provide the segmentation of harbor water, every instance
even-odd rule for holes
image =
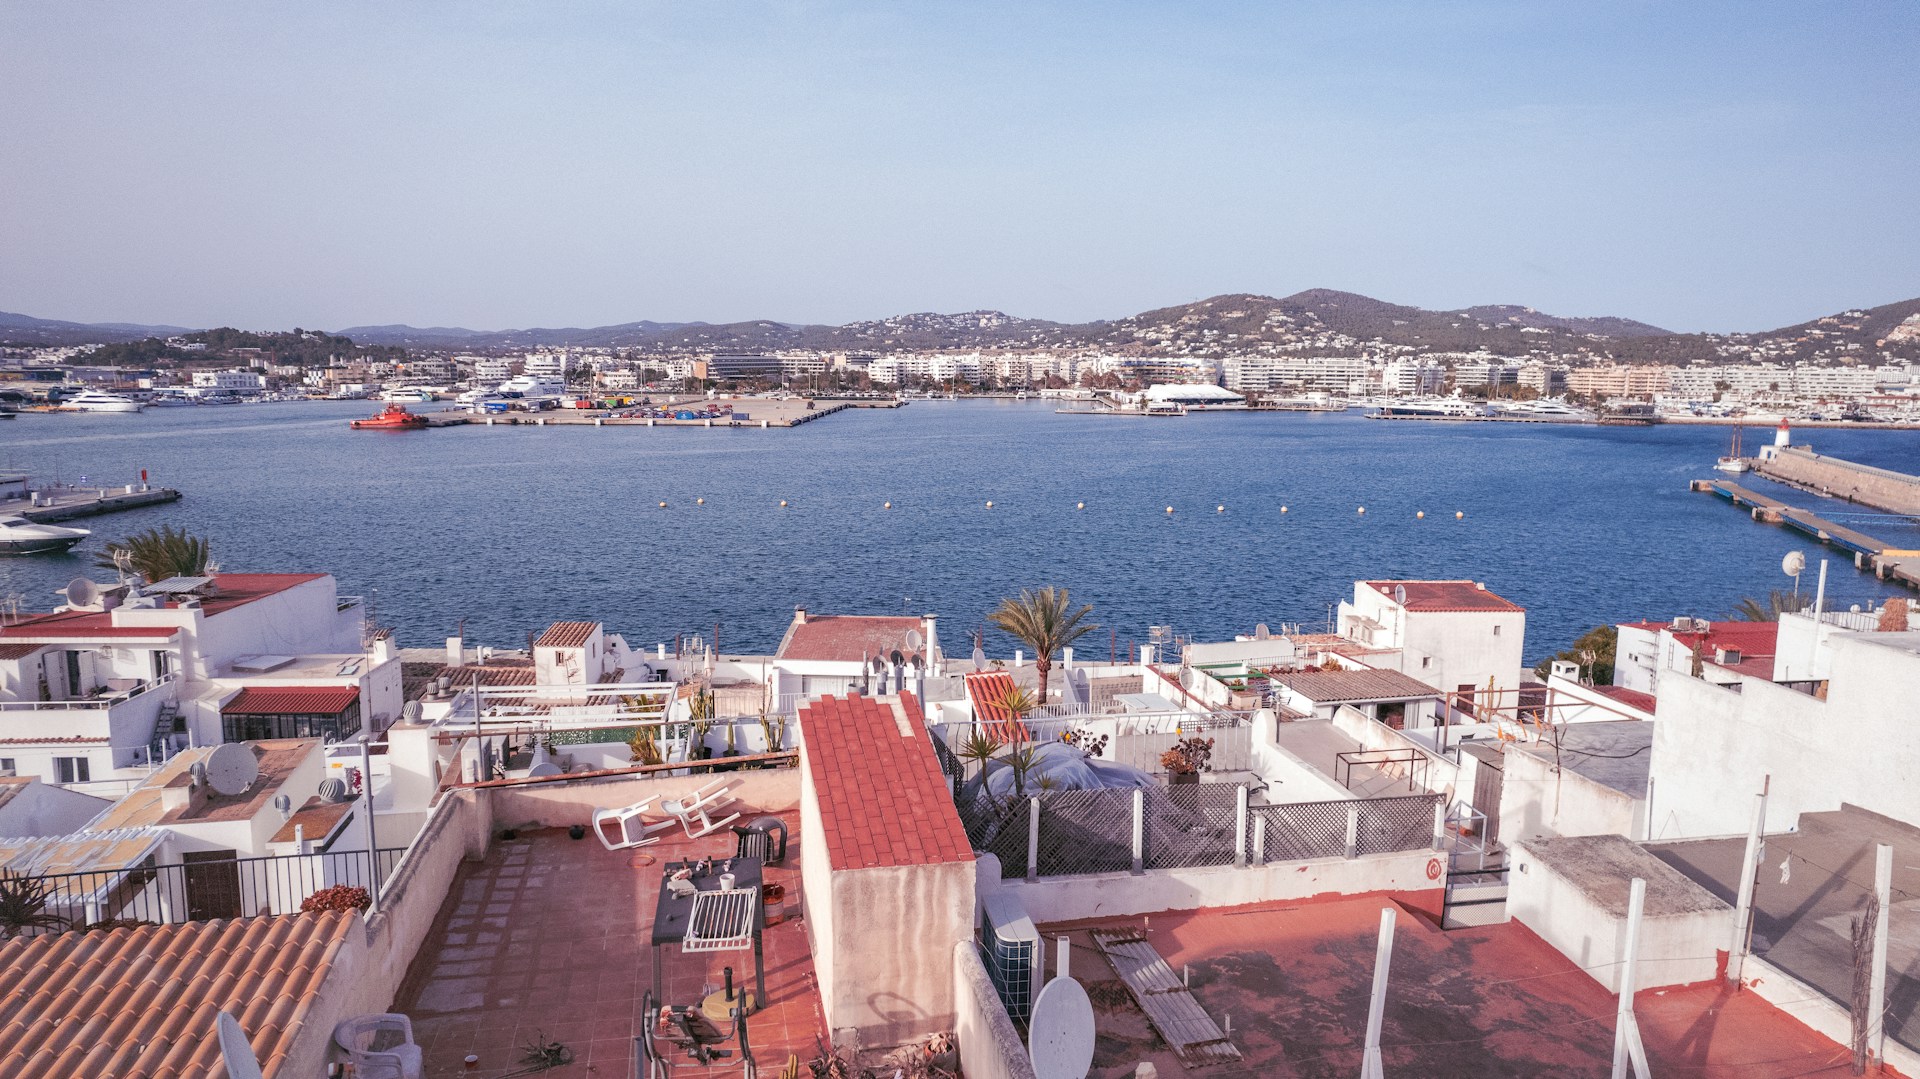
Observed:
[[[797,604],[817,613],[938,613],[944,645],[958,653],[998,599],[1026,587],[1059,583],[1093,606],[1102,630],[1082,641],[1083,655],[1144,640],[1152,624],[1212,639],[1293,622],[1318,630],[1357,578],[1474,577],[1529,609],[1528,658],[1547,655],[1599,621],[1725,615],[1741,598],[1791,586],[1778,567],[1789,549],[1833,560],[1828,592],[1841,607],[1897,592],[1806,537],[1750,521],[1721,500],[1687,490],[1727,450],[1727,429],[1369,422],[1356,413],[1199,414],[1167,420],[1056,415],[1050,402],[929,402],[901,409],[852,411],[789,430],[465,426],[432,431],[350,432],[346,422],[370,411],[365,402],[162,409],[138,415],[26,415],[0,429],[0,462],[48,481],[163,484],[185,492],[182,502],[82,521],[97,534],[69,556],[0,559],[0,588],[28,610],[50,608],[67,579],[89,571],[103,542],[164,522],[208,537],[222,569],[331,571],[408,645],[434,645],[463,625],[470,640],[512,647],[555,618],[600,620],[638,646],[718,629],[726,653],[773,650]],[[1920,431],[1816,430],[1803,434],[1820,451],[1900,471],[1920,468]],[[1749,484],[1824,514],[1850,508],[1752,479]],[[1863,529],[1892,539],[1920,533],[1902,518]],[[1749,450],[1772,432],[1748,431]]]

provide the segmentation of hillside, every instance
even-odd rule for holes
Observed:
[[[9,312],[0,312],[0,343],[48,346],[131,341],[149,337],[168,337],[189,331],[183,327],[112,323],[87,324],[41,318]]]

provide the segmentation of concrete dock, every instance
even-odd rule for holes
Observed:
[[[37,490],[32,496],[0,500],[0,514],[16,514],[38,523],[51,523],[141,508],[178,501],[183,496],[177,489],[127,485],[123,487],[56,487]]]
[[[1829,545],[1853,552],[1855,568],[1873,571],[1878,578],[1895,580],[1920,589],[1920,549],[1899,546],[1729,481],[1713,480],[1691,481],[1690,488],[1726,498],[1732,505],[1748,507],[1753,520],[1789,527]]]

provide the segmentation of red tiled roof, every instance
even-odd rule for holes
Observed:
[[[887,655],[898,648],[907,659],[925,649],[908,649],[903,641],[909,631],[924,631],[922,618],[906,616],[807,615],[804,622],[797,620],[791,624],[776,654],[777,658],[798,660],[856,662],[865,658]]]
[[[52,934],[9,940],[0,949],[0,1073],[12,1079],[156,1079],[160,1077],[225,1075],[215,1031],[215,1013],[224,1010],[234,1015],[249,1038],[267,1079],[292,1075],[288,1057],[309,1018],[333,962],[356,916],[350,913],[328,912]]]
[[[0,627],[0,638],[17,641],[66,641],[99,638],[147,637],[170,637],[178,632],[177,627],[165,626],[115,627],[110,613],[97,611],[60,611],[23,615],[19,620]]]
[[[314,573],[220,573],[215,579],[217,590],[201,599],[201,608],[210,617],[309,582],[325,579],[327,575]]]
[[[568,648],[584,646],[592,635],[599,627],[599,623],[582,621],[559,621],[550,625],[535,642],[535,647],[547,647]]]
[[[1031,734],[1002,702],[1015,687],[1012,675],[1003,671],[966,673],[963,678],[977,721],[983,725],[989,736],[1003,744],[1017,744],[1031,740]]]
[[[1595,692],[1628,706],[1649,714],[1655,714],[1656,700],[1654,695],[1624,687],[1613,685],[1596,685],[1591,687]]]
[[[1404,588],[1406,598],[1403,605],[1406,610],[1424,612],[1523,612],[1524,608],[1486,589],[1483,583],[1467,580],[1408,580],[1404,581],[1367,581],[1365,585],[1391,598],[1396,587]]]
[[[482,687],[507,686],[531,686],[536,684],[536,670],[530,662],[522,661],[518,662],[506,661],[497,658],[484,665],[467,665],[441,668],[439,675],[452,677],[452,686],[455,691],[472,688],[476,674]]]
[[[802,749],[819,807],[831,869],[838,870],[972,861],[973,853],[932,748],[920,704],[910,692],[894,697],[823,697],[801,706]]]
[[[15,644],[0,644],[0,660],[16,660],[30,656],[47,646],[36,643],[17,643]]]
[[[222,706],[222,714],[300,714],[333,715],[344,710],[359,697],[358,686],[250,686],[242,689],[238,695]]]

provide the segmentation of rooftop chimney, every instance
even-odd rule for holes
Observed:
[[[795,624],[804,625],[807,620],[807,610],[802,606],[796,606],[795,611],[794,620]]]

